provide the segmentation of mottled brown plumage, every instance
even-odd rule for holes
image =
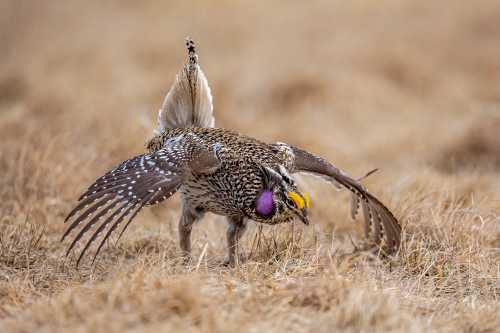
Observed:
[[[193,223],[208,212],[226,216],[229,223],[227,235],[228,247],[227,263],[233,263],[235,259],[235,248],[246,227],[247,220],[270,224],[289,222],[296,218],[308,224],[309,198],[300,192],[292,177],[294,173],[303,172],[318,175],[339,186],[347,188],[353,195],[352,218],[361,207],[365,218],[365,235],[386,252],[393,252],[399,248],[401,228],[393,214],[357,181],[349,177],[325,160],[299,148],[284,143],[268,144],[226,129],[213,128],[212,99],[207,81],[199,65],[193,42],[187,39],[188,60],[178,75],[159,112],[156,135],[148,144],[148,152],[125,161],[95,181],[81,197],[79,203],[65,220],[73,220],[63,235],[63,239],[84,222],[83,226],[68,248],[67,254],[92,227],[96,228],[80,254],[79,262],[92,243],[101,233],[106,232],[95,253],[94,260],[108,237],[123,224],[120,236],[143,207],[159,203],[177,192],[181,194],[183,206],[179,227],[180,246],[187,258],[191,251],[190,236]]]

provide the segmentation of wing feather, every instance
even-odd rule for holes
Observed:
[[[84,192],[75,208],[71,211],[65,221],[72,220],[62,237],[62,241],[81,224],[85,223],[67,249],[66,256],[70,253],[87,232],[95,225],[101,223],[90,237],[78,258],[77,265],[93,242],[105,228],[111,224],[95,255],[94,260],[105,241],[117,227],[130,214],[129,218],[120,234],[119,239],[128,226],[143,207],[159,203],[173,195],[180,187],[189,174],[204,171],[215,172],[220,164],[216,153],[217,146],[212,147],[204,145],[203,141],[193,134],[186,133],[167,140],[162,149],[151,153],[137,156],[123,162],[99,178]]]
[[[336,183],[340,184],[352,192],[352,199],[351,216],[355,218],[360,206],[362,207],[365,223],[365,233],[366,237],[372,237],[373,242],[389,253],[399,250],[401,238],[401,227],[398,221],[387,207],[363,187],[358,180],[353,179],[327,161],[302,149],[290,146],[293,156],[293,172],[303,172],[315,174],[329,179]],[[376,171],[376,169],[366,174],[363,178]]]
[[[78,260],[77,264],[81,259],[88,248],[92,243],[106,227],[110,223],[114,220],[115,217],[122,213],[111,226],[108,230],[106,234],[101,241],[94,255],[92,263],[94,263],[104,244],[116,228],[128,215],[132,210],[138,206],[138,202],[134,204],[126,203],[114,212],[112,216],[105,221],[96,231],[88,241],[86,247],[82,251]],[[137,208],[137,213],[139,210]]]

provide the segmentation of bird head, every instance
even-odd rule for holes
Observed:
[[[310,199],[307,193],[299,191],[294,181],[289,175],[285,168],[280,166],[279,170],[275,170],[264,165],[261,169],[263,177],[263,185],[262,189],[255,199],[255,205],[254,210],[257,221],[269,224],[274,224],[288,222],[297,217],[305,224],[309,224],[308,213],[310,206]]]

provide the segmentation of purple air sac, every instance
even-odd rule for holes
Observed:
[[[266,190],[261,192],[256,201],[256,213],[262,216],[265,217],[271,216],[273,213],[273,193],[270,191]]]

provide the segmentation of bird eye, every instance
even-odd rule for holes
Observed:
[[[294,201],[288,197],[286,198],[286,202],[288,206],[293,206],[291,207],[297,208],[297,206],[295,202],[296,201]]]

